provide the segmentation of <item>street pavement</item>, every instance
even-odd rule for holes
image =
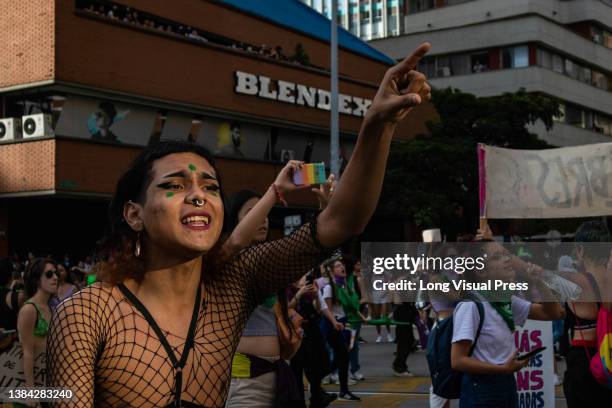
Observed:
[[[337,401],[332,404],[333,407],[356,408],[382,407],[387,408],[424,408],[429,407],[428,397],[430,382],[428,369],[424,351],[418,351],[410,355],[408,362],[409,370],[416,376],[409,378],[399,378],[394,376],[391,366],[394,357],[395,343],[386,343],[386,329],[382,328],[384,343],[375,343],[376,333],[374,326],[363,326],[362,331],[362,337],[368,342],[360,345],[361,372],[365,377],[365,381],[361,381],[357,384],[349,387],[351,391],[361,398],[362,402],[351,402]],[[567,408],[563,395],[562,387],[558,386],[556,390],[555,408]],[[339,385],[328,385],[324,388],[329,392],[339,392]],[[558,369],[563,373],[564,365],[561,361]],[[453,403],[450,407],[458,407],[459,403]]]

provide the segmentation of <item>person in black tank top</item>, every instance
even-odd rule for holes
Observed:
[[[569,312],[568,320],[572,321],[574,334],[566,359],[567,367],[563,381],[563,388],[568,408],[591,406],[596,407],[608,406],[612,400],[612,391],[597,383],[590,371],[590,358],[596,354],[596,342],[597,314],[586,316],[583,309],[585,304],[580,302],[580,297],[577,303],[569,303],[567,308]],[[591,309],[599,310],[602,305],[602,298],[598,281],[608,273],[608,265],[610,265],[610,251],[608,246],[604,250],[599,244],[589,245],[589,243],[610,242],[610,234],[606,226],[599,221],[589,221],[580,226],[575,235],[577,244],[576,252],[583,271],[580,277],[583,281],[579,284],[583,289],[582,298],[598,300]],[[588,401],[588,405],[584,404]]]

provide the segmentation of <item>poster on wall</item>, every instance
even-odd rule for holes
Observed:
[[[209,117],[203,117],[201,125],[196,140],[215,155],[226,157],[255,159],[260,161],[264,158],[266,149],[270,142],[271,127],[233,120],[227,120]]]
[[[101,100],[73,95],[67,95],[56,125],[55,133],[60,136],[94,140],[115,143],[127,144],[144,146],[148,144],[158,112],[153,109],[106,100]]]
[[[515,373],[519,400],[519,408],[552,408],[555,406],[554,383],[554,364],[552,322],[548,321],[540,321],[528,320],[524,327],[518,329],[515,333],[515,341],[517,350],[520,354],[524,354],[534,349],[544,346],[546,349],[531,359],[528,366]]]

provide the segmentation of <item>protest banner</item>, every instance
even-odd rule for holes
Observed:
[[[0,354],[0,388],[14,388],[25,387],[26,380],[23,368],[23,350],[20,342],[14,342],[10,348],[3,350]],[[34,357],[34,385],[38,387],[43,387],[46,383],[46,353],[42,352],[37,352]]]
[[[480,216],[485,218],[561,218],[612,215],[612,142],[572,147],[538,150],[517,150],[494,147],[481,144],[478,147]]]
[[[554,374],[552,322],[548,321],[540,321],[528,320],[524,327],[518,328],[515,334],[515,343],[519,354],[524,354],[534,349],[545,346],[546,350],[531,359],[528,366],[515,373],[517,384],[519,403],[519,408],[546,408],[555,406],[554,393]]]

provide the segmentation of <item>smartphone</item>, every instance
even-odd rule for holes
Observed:
[[[293,181],[295,185],[313,185],[325,183],[326,180],[325,167],[323,162],[319,163],[310,163],[302,165],[301,169],[293,174]]]
[[[309,273],[306,277],[306,284],[313,284],[315,278],[314,275],[310,274]]]
[[[537,348],[525,354],[517,356],[516,359],[519,360],[523,360],[528,359],[540,353],[546,349],[547,347],[544,346],[544,347]]]

